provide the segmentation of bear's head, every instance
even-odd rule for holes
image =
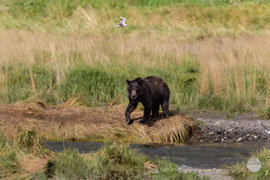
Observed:
[[[143,84],[144,80],[141,78],[136,78],[135,80],[131,81],[127,80],[129,79],[126,80],[128,87],[128,89],[127,87],[129,97],[134,100],[138,98],[141,94],[142,96],[143,90]]]

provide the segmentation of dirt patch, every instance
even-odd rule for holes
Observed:
[[[46,164],[49,159],[48,157],[46,158],[35,157],[31,157],[30,155],[26,156],[20,158],[21,160],[22,167],[24,171],[30,174],[34,174],[38,172],[42,172],[41,171],[45,170]]]
[[[219,112],[203,112],[197,111],[189,113],[189,116],[202,122],[203,124],[195,128],[194,135],[190,140],[192,141],[207,142],[265,142],[270,141],[270,120],[262,120],[258,118],[255,114],[248,113],[244,114],[231,114],[229,115],[225,113]]]
[[[117,106],[93,108],[68,106],[49,106],[42,103],[36,103],[33,104],[0,105],[0,130],[9,137],[14,138],[14,136],[23,130],[33,130],[37,131],[39,135],[49,140],[99,140],[113,140],[137,143],[167,143],[182,142],[189,138],[195,123],[183,115],[174,115],[167,119],[156,118],[147,125],[141,125],[137,123],[141,118],[144,112],[137,110],[130,116],[136,121],[131,125],[126,124],[124,115],[125,107],[120,105]]]

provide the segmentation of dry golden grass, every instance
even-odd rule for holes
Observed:
[[[206,38],[202,40],[182,40],[181,36],[174,36],[152,33],[148,36],[144,36],[134,33],[128,35],[119,32],[110,34],[97,32],[95,35],[91,34],[73,34],[68,36],[56,34],[50,34],[39,32],[33,32],[13,30],[9,30],[0,32],[0,42],[3,42],[0,51],[0,65],[3,67],[12,64],[13,68],[17,68],[18,63],[27,64],[31,78],[33,95],[37,96],[35,85],[35,81],[31,72],[31,67],[37,54],[44,52],[39,63],[45,67],[49,67],[56,72],[56,85],[65,80],[65,70],[76,63],[78,59],[74,58],[74,52],[83,58],[79,59],[89,65],[98,63],[103,65],[114,64],[123,65],[133,63],[139,64],[144,67],[165,67],[170,66],[172,62],[180,64],[189,55],[196,56],[201,67],[202,74],[200,83],[199,94],[203,94],[209,92],[209,81],[212,81],[213,95],[224,97],[230,97],[233,93],[239,101],[241,97],[250,98],[256,96],[256,92],[258,71],[262,72],[263,76],[267,81],[270,77],[270,60],[269,62],[270,53],[269,49],[270,43],[270,33],[266,32],[262,35],[254,35],[244,34],[236,38],[219,36]],[[7,96],[7,71],[0,71],[0,89],[2,96]],[[270,96],[269,91],[269,82],[266,85],[266,106],[268,105]]]
[[[29,174],[31,175],[45,170],[46,164],[49,159],[49,157],[41,157],[33,156],[30,154],[26,154],[22,156],[20,156],[20,162],[22,165],[22,174]]]
[[[78,140],[111,141],[141,143],[178,143],[183,142],[192,134],[190,134],[195,123],[182,115],[174,115],[168,119],[162,119],[145,126],[137,123],[137,120],[130,126],[125,123],[123,106],[113,106],[110,108],[91,108],[64,106],[59,106],[55,107],[49,106],[45,108],[38,105],[28,104],[26,105],[18,104],[16,105],[1,105],[0,112],[0,130],[9,138],[14,139],[20,132],[25,131],[35,130],[39,136],[43,137],[48,140]],[[139,119],[142,115],[142,111],[137,111],[132,114],[132,118]]]

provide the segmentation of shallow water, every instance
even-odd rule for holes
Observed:
[[[231,144],[225,144],[218,143],[214,144],[203,144],[181,145],[168,145],[146,144],[148,145],[135,144],[129,145],[133,148],[137,149],[141,152],[147,155],[151,158],[160,157],[167,157],[171,161],[178,165],[182,165],[189,166],[195,168],[209,169],[210,168],[222,168],[227,165],[232,165],[238,162],[243,162],[251,153],[264,148],[270,149],[270,143],[257,143],[247,144],[249,143],[241,144],[237,143]],[[79,152],[84,153],[89,153],[97,151],[98,149],[102,147],[103,143],[99,142],[69,142],[51,141],[46,143],[46,148],[56,152],[60,152],[66,148],[73,148],[78,149]]]

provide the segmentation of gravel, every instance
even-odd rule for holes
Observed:
[[[217,168],[209,169],[201,169],[184,166],[182,166],[178,168],[179,171],[186,172],[196,172],[198,173],[200,177],[206,176],[210,178],[210,180],[232,180],[232,178],[228,175],[228,171],[225,169],[215,169]]]
[[[196,127],[194,132],[194,136],[190,141],[203,142],[237,142],[241,143],[246,142],[270,142],[270,134],[266,132],[270,129],[270,120],[261,120],[257,118],[254,114],[242,114],[230,116],[234,118],[228,119],[228,115],[225,115],[221,113],[214,112],[202,112],[200,113],[190,113],[189,115],[193,118],[202,122],[204,124]]]

